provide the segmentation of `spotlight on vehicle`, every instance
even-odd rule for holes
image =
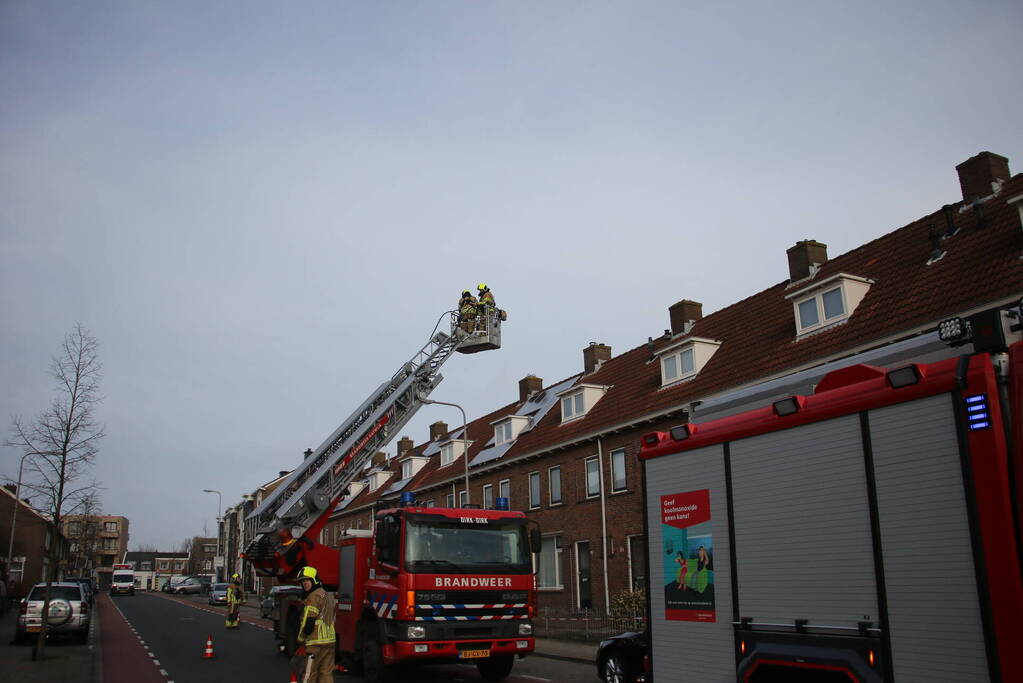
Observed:
[[[803,397],[799,396],[793,396],[780,400],[773,403],[773,408],[776,415],[780,417],[788,416],[796,413],[801,409],[803,402]]]
[[[893,370],[886,374],[888,383],[893,389],[897,389],[913,385],[919,382],[921,376],[919,368],[915,364]]]
[[[955,317],[944,321],[939,324],[938,329],[939,339],[947,344],[951,346],[958,346],[969,342],[972,338],[972,331],[970,322],[959,317]]]

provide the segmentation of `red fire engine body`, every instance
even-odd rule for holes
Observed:
[[[789,397],[764,408],[644,436],[642,455],[650,576],[650,664],[654,681],[753,681],[1023,681],[1020,534],[1021,417],[1023,413],[1023,341],[930,364],[889,369],[858,365],[828,373],[811,395]],[[998,314],[973,323],[989,334]]]
[[[367,681],[386,680],[393,664],[421,661],[472,661],[486,680],[503,680],[509,673],[516,657],[522,658],[534,650],[532,618],[535,612],[534,554],[540,550],[539,533],[520,511],[428,508],[410,505],[377,512],[375,532],[352,530],[340,540],[338,549],[311,543],[306,538],[292,543],[297,553],[285,561],[316,566],[328,591],[336,592],[337,603],[335,621],[338,660],[350,667],[361,667]],[[282,641],[282,653],[289,654],[296,650],[302,596],[282,593],[274,608],[275,633]]]

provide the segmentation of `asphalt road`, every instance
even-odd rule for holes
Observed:
[[[151,593],[138,592],[135,596],[119,596],[111,601],[119,613],[105,610],[103,629],[105,635],[112,618],[119,619],[121,614],[139,643],[122,643],[112,661],[110,652],[104,652],[104,683],[160,679],[176,683],[218,683],[241,681],[248,683],[287,683],[290,678],[289,661],[276,653],[273,632],[266,626],[244,621],[238,630],[224,630],[224,608],[209,606],[197,599],[191,600]],[[529,657],[516,662],[508,683],[580,682],[591,683],[597,681],[594,666],[539,657]],[[482,680],[473,665],[448,664],[402,671],[396,678],[403,683],[417,681],[424,683],[475,683]],[[208,635],[213,637],[215,658],[202,659]],[[351,674],[337,674],[337,683],[362,681],[361,677]]]

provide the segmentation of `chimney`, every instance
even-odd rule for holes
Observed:
[[[407,451],[411,450],[414,446],[412,439],[407,436],[403,436],[399,440],[397,446],[397,455],[400,457]]]
[[[669,307],[669,313],[671,325],[671,330],[673,334],[687,334],[691,329],[693,324],[702,318],[702,304],[691,300],[683,300]]]
[[[16,495],[17,489],[15,484],[3,484],[4,488],[8,490],[12,495]]]
[[[1010,179],[1009,160],[1003,156],[984,151],[956,166],[962,191],[963,199],[968,202],[992,194],[995,188],[995,183]]]
[[[372,466],[386,466],[388,459],[386,453],[382,451],[378,451],[373,455],[372,460]]]
[[[584,374],[590,374],[600,367],[603,363],[610,360],[612,351],[611,347],[606,345],[595,342],[590,342],[589,346],[583,349],[584,361]]]
[[[447,424],[441,420],[430,425],[430,441],[436,441],[448,434],[449,430]]]
[[[529,374],[518,382],[519,387],[520,401],[526,401],[529,397],[543,390],[543,380],[535,375]]]
[[[826,245],[813,240],[804,240],[797,243],[787,250],[790,278],[790,282],[795,282],[811,276],[817,272],[815,268],[827,262]]]
[[[307,459],[311,456],[313,452],[311,448],[307,448],[304,452],[303,454],[304,456],[303,460]]]

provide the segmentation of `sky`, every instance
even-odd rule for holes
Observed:
[[[801,238],[822,241],[832,258],[960,198],[955,165],[985,149],[1006,156],[1015,173],[1023,167],[1021,4],[1010,0],[885,2],[415,2],[64,2],[3,0],[0,9],[0,423],[6,436],[13,415],[32,420],[55,396],[48,368],[65,335],[79,322],[97,339],[104,371],[97,417],[107,429],[92,473],[102,483],[102,511],[130,518],[131,545],[172,550],[191,535],[214,534],[220,490],[225,508],[300,461],[422,346],[463,289],[487,282],[507,315],[501,350],[450,359],[432,398],[462,404],[472,420],[518,399],[517,380],[534,373],[550,385],[582,370],[582,349],[591,341],[610,345],[617,356],[669,327],[667,307],[684,298],[700,301],[706,315],[788,278],[785,250]],[[455,408],[425,406],[403,432],[422,444],[433,421],[461,422]],[[20,451],[0,445],[0,478],[16,479]]]

